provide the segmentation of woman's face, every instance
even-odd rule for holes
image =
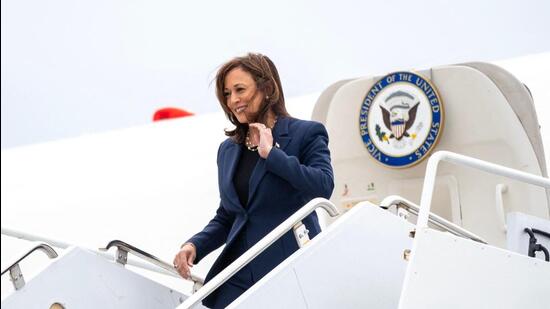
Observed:
[[[226,75],[224,83],[224,96],[228,107],[240,123],[250,123],[250,117],[258,112],[260,108],[263,96],[263,93],[257,89],[256,83],[253,79],[251,74],[238,67],[233,69]]]

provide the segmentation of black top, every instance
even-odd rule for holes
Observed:
[[[252,172],[258,160],[259,156],[258,151],[252,151],[248,150],[246,146],[242,145],[242,149],[240,158],[234,175],[233,182],[240,202],[244,209],[246,208],[248,203],[249,187],[249,183]]]
[[[234,176],[233,181],[240,203],[246,209],[248,204],[249,184],[251,175],[259,157],[258,151],[249,151],[246,146],[242,145],[241,153]],[[226,257],[222,268],[225,268],[240,256],[247,250],[246,244],[248,243],[246,239],[246,226],[244,226],[237,236],[232,246],[227,247]],[[246,266],[229,280],[235,284],[239,281],[236,278],[248,277],[251,282],[252,274],[247,264]]]

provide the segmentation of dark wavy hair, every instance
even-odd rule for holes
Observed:
[[[257,53],[250,53],[241,57],[237,57],[227,62],[221,66],[216,75],[216,96],[229,121],[237,127],[233,130],[225,129],[226,136],[230,136],[235,142],[240,144],[244,143],[249,124],[241,124],[232,112],[227,105],[227,99],[224,94],[225,82],[225,78],[230,71],[236,68],[240,68],[251,75],[256,84],[257,90],[261,91],[265,94],[258,113],[252,117],[252,121],[266,124],[269,110],[273,111],[276,117],[290,117],[286,109],[283,91],[278,72],[274,64],[267,56]]]

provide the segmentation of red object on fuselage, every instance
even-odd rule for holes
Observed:
[[[163,108],[156,111],[153,117],[153,121],[157,121],[161,120],[177,118],[185,117],[194,115],[194,113],[179,108],[167,107],[168,108]]]

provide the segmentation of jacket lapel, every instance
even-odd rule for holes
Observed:
[[[233,180],[239,160],[241,153],[242,149],[239,144],[231,143],[229,147],[227,147],[224,157],[223,181],[223,185],[225,194],[227,199],[233,207],[240,211],[244,210],[240,202],[234,186]]]
[[[281,117],[277,122],[274,128],[272,133],[275,145],[274,147],[284,150],[292,138],[288,134],[288,130],[289,118]],[[250,204],[256,192],[261,181],[267,172],[266,167],[266,160],[260,158],[257,163],[254,169],[250,178],[249,187],[249,191],[248,202],[250,206]]]

